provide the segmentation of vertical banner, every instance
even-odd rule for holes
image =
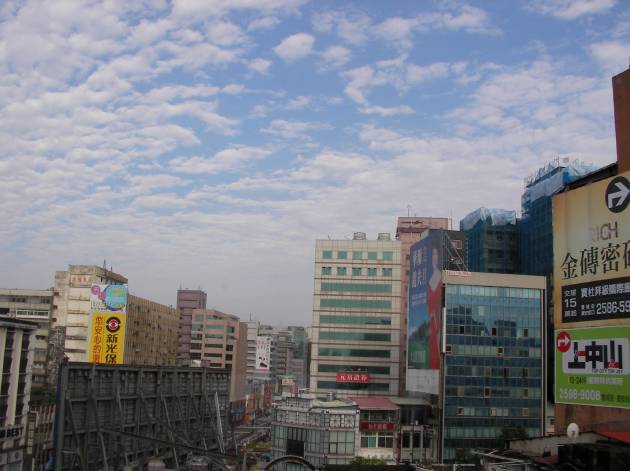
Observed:
[[[411,247],[410,256],[408,306],[407,389],[411,391],[438,394],[439,388],[440,350],[442,303],[442,268],[443,234],[441,230],[429,230],[424,232],[425,236]]]
[[[126,320],[126,310],[128,291],[128,285],[109,285],[93,284],[90,293],[90,323],[89,356],[88,361],[92,363],[122,364],[124,360],[124,351]]]
[[[573,190],[557,194],[553,198],[554,286],[554,312],[556,347],[556,376],[555,399],[557,403],[618,407],[630,407],[630,378],[628,374],[628,351],[630,340],[630,171],[617,176],[595,182]]]
[[[270,367],[271,347],[271,337],[267,336],[257,336],[256,351],[256,356],[255,371],[260,372],[265,372],[269,371]]]

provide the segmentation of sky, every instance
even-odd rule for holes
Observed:
[[[616,161],[611,77],[627,68],[630,55],[630,2],[619,0],[534,0],[499,2],[449,1],[204,0],[0,1],[0,287],[45,288],[53,285],[54,272],[73,264],[104,264],[127,277],[132,294],[174,306],[178,287],[205,289],[209,307],[269,323],[309,325],[312,314],[314,251],[316,238],[348,238],[360,230],[373,239],[379,231],[395,233],[396,217],[408,215],[452,217],[455,229],[462,217],[479,206],[519,209],[524,178],[555,157],[577,158],[599,167]]]

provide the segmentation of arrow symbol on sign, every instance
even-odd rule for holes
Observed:
[[[610,208],[617,207],[623,205],[623,204],[630,194],[630,189],[626,186],[620,182],[616,182],[615,185],[617,187],[618,191],[608,194],[608,207]],[[613,204],[615,199],[617,199],[617,204]]]
[[[558,344],[562,346],[569,344],[570,344],[571,341],[570,340],[568,337],[563,337],[558,339]]]

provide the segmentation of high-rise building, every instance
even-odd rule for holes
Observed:
[[[105,268],[92,265],[70,265],[67,271],[59,271],[55,272],[52,321],[50,347],[49,380],[55,383],[56,367],[65,356],[70,361],[88,362],[90,298],[90,291],[92,284],[126,284],[128,280],[123,276]]]
[[[177,302],[176,306],[180,313],[180,335],[178,349],[178,364],[185,366],[190,366],[191,357],[190,352],[192,317],[192,311],[195,309],[205,309],[207,304],[207,295],[204,291],[200,290],[179,289],[177,292]]]
[[[442,229],[446,230],[450,227],[448,218],[434,217],[424,217],[408,216],[406,217],[398,217],[396,232],[396,239],[400,241],[401,249],[401,299],[400,326],[400,358],[404,360],[400,362],[399,377],[400,382],[399,391],[404,391],[405,387],[406,365],[405,359],[407,354],[407,321],[408,309],[407,300],[409,272],[409,255],[411,245],[419,240],[422,233],[428,229]]]
[[[230,385],[230,402],[239,402],[244,400],[246,390],[247,344],[247,325],[236,316],[224,313],[215,309],[193,309],[192,316],[190,354],[192,364],[207,367],[224,368],[231,372]]]
[[[154,366],[177,366],[177,350],[179,338],[179,311],[174,308],[129,294],[128,298],[124,356],[124,364]]]
[[[35,343],[35,332],[38,326],[36,323],[3,316],[0,320],[0,349],[3,353],[3,361],[0,365],[0,372],[2,379],[0,390],[0,461],[3,470],[21,470],[24,458],[26,439],[26,428],[28,416],[28,407],[31,388],[31,370],[33,362],[33,347]]]
[[[518,236],[518,219],[514,210],[492,209],[482,207],[473,211],[464,217],[460,223],[460,228],[466,235],[466,263],[468,271],[492,273],[519,273]]]
[[[246,322],[247,326],[247,382],[249,386],[254,383],[256,372],[255,373],[256,361],[256,349],[258,333],[260,325],[259,321],[250,320]]]
[[[315,250],[314,299],[313,309],[312,346],[310,368],[310,389],[318,394],[335,393],[340,396],[378,395],[383,396],[397,396],[399,392],[400,352],[401,278],[400,241],[392,240],[388,233],[380,233],[377,240],[367,240],[364,233],[355,233],[353,240],[317,240]]]
[[[53,296],[53,289],[43,290],[19,289],[0,289],[0,315],[36,322],[38,327],[35,333],[34,356],[33,360],[32,379],[33,384],[42,384],[47,382],[47,358],[50,324]]]

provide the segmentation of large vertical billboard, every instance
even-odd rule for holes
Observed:
[[[442,272],[443,232],[439,230],[428,230],[423,233],[424,237],[412,246],[410,252],[409,283],[408,298],[407,367],[406,384],[409,391],[438,394],[439,390],[440,348],[442,305]]]
[[[630,172],[555,195],[553,201],[554,279],[554,302],[556,377],[555,399],[559,403],[608,406],[613,407],[629,407],[624,403],[630,396],[630,378],[627,374],[627,360],[630,331],[630,200]]]
[[[270,370],[271,352],[271,337],[267,336],[257,336],[256,347],[256,352],[255,371],[260,372],[267,372]]]
[[[88,361],[92,363],[115,364],[122,364],[124,360],[124,349],[126,325],[126,309],[128,298],[128,286],[124,284],[113,284],[109,285],[93,284],[90,290],[90,314],[89,330],[90,336],[89,340]]]

